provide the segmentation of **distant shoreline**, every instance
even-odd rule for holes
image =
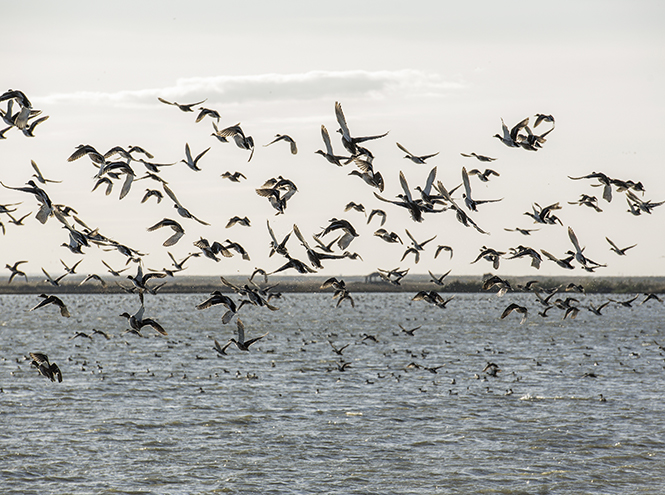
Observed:
[[[587,293],[637,293],[642,292],[665,293],[665,277],[594,277],[500,276],[510,283],[516,292],[529,281],[536,280],[541,288],[545,289],[560,286],[562,291],[571,283],[582,286]],[[444,280],[444,286],[435,285],[427,275],[409,275],[398,286],[377,279],[369,280],[362,276],[336,276],[345,280],[348,289],[352,292],[417,292],[421,290],[456,293],[469,293],[482,292],[482,282],[489,274],[482,276],[450,276]],[[69,276],[58,286],[52,286],[41,279],[27,282],[16,279],[10,284],[5,280],[0,281],[0,294],[80,293],[110,294],[127,292],[121,287],[129,289],[132,283],[124,277],[103,277],[107,284],[104,288],[97,282],[89,282],[81,286],[82,276]],[[154,281],[148,285],[152,287],[167,282],[158,290],[162,293],[206,293],[216,290],[223,292],[232,292],[222,284],[219,276],[175,276]],[[263,284],[262,277],[255,277],[254,281],[261,285],[276,285],[275,291],[287,293],[303,293],[328,292],[320,289],[321,283],[330,277],[312,275],[310,276],[275,276],[269,278],[268,284]],[[228,281],[241,286],[248,283],[248,276],[224,276]]]

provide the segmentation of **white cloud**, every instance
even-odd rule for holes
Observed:
[[[221,105],[255,101],[275,101],[308,100],[323,98],[364,97],[379,98],[398,93],[403,96],[442,95],[463,87],[462,83],[446,81],[439,75],[416,70],[405,69],[397,71],[315,71],[293,74],[268,74],[244,76],[191,77],[178,79],[175,85],[159,88],[136,90],[125,90],[113,93],[93,92],[86,91],[51,95],[32,98],[39,104],[92,104],[133,107],[148,104],[153,105],[155,100],[159,96],[168,100],[186,103],[206,98]]]

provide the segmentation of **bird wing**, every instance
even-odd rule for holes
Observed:
[[[408,155],[413,157],[414,155],[410,152],[398,142],[396,142],[397,147]]]
[[[149,318],[145,319],[143,319],[142,322],[141,327],[146,326],[150,326],[159,333],[163,335],[168,335],[168,333],[164,330],[162,326],[154,320]]]
[[[581,253],[581,251],[578,240],[574,232],[570,226],[568,228],[568,234],[571,241],[575,248],[578,253]]]
[[[506,317],[513,311],[518,309],[519,307],[516,303],[512,303],[507,307],[505,308],[500,317],[500,319],[504,319]]]
[[[184,235],[184,231],[181,227],[178,231],[174,228],[175,233],[170,237],[163,242],[163,246],[168,247],[169,247],[176,244]]]
[[[171,189],[164,183],[162,185],[165,192],[174,202],[175,204],[180,205],[180,203],[175,195]]]
[[[206,154],[211,148],[212,147],[210,147],[198,154],[194,160],[194,164],[196,164],[200,158]]]
[[[240,318],[236,319],[237,325],[237,331],[238,341],[242,343],[245,343],[245,329],[244,324]]]
[[[543,249],[541,249],[541,252],[552,261],[559,262],[559,259],[557,258],[553,255]]]
[[[321,134],[326,148],[327,154],[332,155],[333,155],[333,151],[331,143],[329,134],[325,126],[321,124]]]
[[[343,137],[349,141],[352,140],[347,124],[345,117],[342,110],[341,104],[337,101],[335,104],[335,114],[338,122],[342,131]]]
[[[606,238],[606,239],[610,245],[611,245],[613,249],[617,251],[621,251],[616,244],[607,237]]]
[[[430,172],[427,179],[426,184],[423,190],[424,195],[429,195],[435,179],[436,177],[437,171],[437,167],[435,166]]]
[[[466,197],[471,200],[471,188],[469,179],[468,174],[464,166],[462,169],[462,177],[464,186],[466,193]]]
[[[293,230],[296,235],[304,247],[309,251],[311,250],[311,249],[304,237],[301,233],[297,225],[295,223],[293,226]]]
[[[400,184],[405,194],[405,195],[409,202],[412,202],[412,198],[407,181],[402,171],[400,171],[399,176],[399,178]]]

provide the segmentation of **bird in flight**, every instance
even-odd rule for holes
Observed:
[[[56,296],[52,295],[40,294],[39,296],[44,300],[28,311],[33,311],[40,308],[44,307],[50,304],[53,304],[59,308],[60,312],[63,317],[71,317],[68,309],[62,300]]]
[[[186,112],[193,112],[193,107],[201,104],[205,102],[207,99],[194,103],[188,104],[180,104],[176,102],[170,102],[158,96],[158,100],[163,103],[168,105],[177,106],[181,111]]]
[[[404,146],[397,142],[396,143],[397,147],[401,150],[406,153],[405,159],[408,159],[417,164],[425,164],[426,160],[435,156],[439,154],[439,152],[427,155],[416,156],[407,150]]]

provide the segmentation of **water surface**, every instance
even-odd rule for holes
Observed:
[[[235,323],[221,325],[222,308],[194,310],[207,294],[168,294],[146,297],[146,315],[157,319],[169,333],[166,338],[144,328],[145,338],[123,333],[127,321],[117,315],[139,309],[136,295],[62,295],[73,317],[63,319],[54,307],[28,312],[40,299],[30,295],[0,295],[0,476],[3,493],[139,494],[248,493],[414,494],[467,493],[665,493],[665,409],[663,397],[665,306],[654,300],[633,309],[610,304],[599,317],[584,309],[575,320],[562,320],[558,309],[542,319],[534,295],[458,294],[445,310],[410,300],[412,294],[353,294],[357,308],[335,307],[330,294],[286,294],[276,303],[280,311],[245,306],[241,313],[249,337],[269,334],[244,353],[231,346],[222,358],[212,349],[214,337],[222,344],[234,335]],[[32,350],[46,353],[62,370],[64,382],[55,384],[40,376],[25,358]],[[531,311],[524,326],[516,313],[501,321],[498,316],[511,301],[527,305]],[[113,336],[70,339],[78,331],[91,333],[94,327]],[[579,296],[580,304],[602,304],[606,295]],[[502,369],[495,378],[482,372],[489,361]],[[412,337],[403,333],[397,324],[410,328],[422,325]],[[338,348],[350,344],[339,357],[329,342]]]

